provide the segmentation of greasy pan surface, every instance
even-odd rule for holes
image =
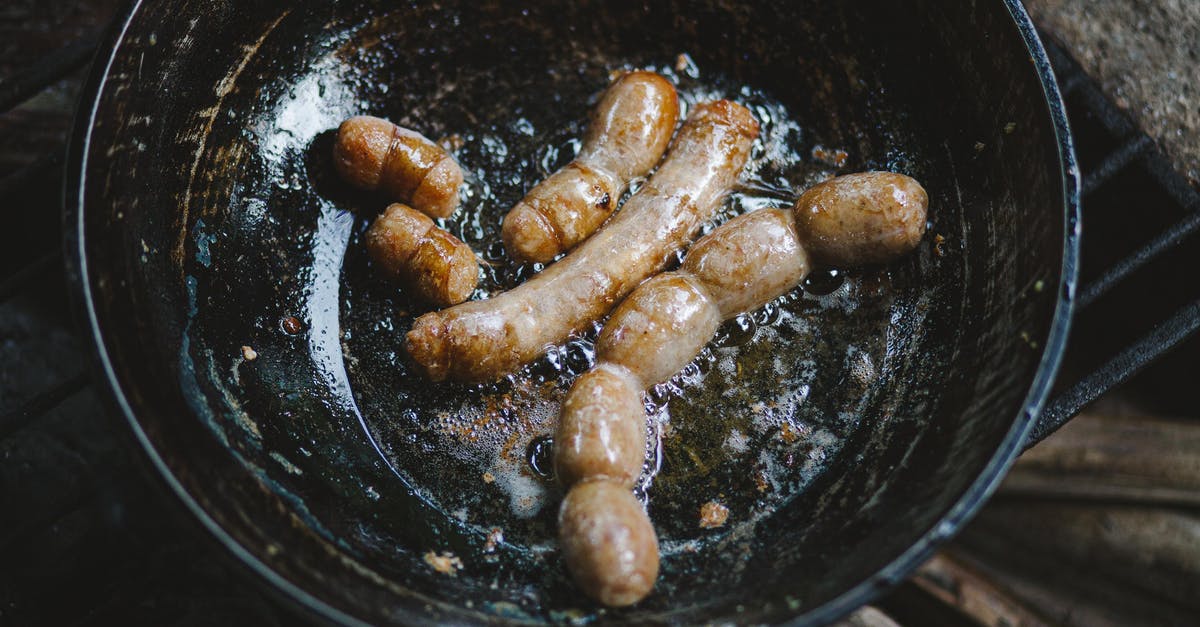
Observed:
[[[1025,15],[1016,2],[914,2],[575,3],[561,7],[442,2],[437,5],[187,2],[135,6],[96,65],[72,150],[78,177],[66,191],[80,298],[118,404],[157,470],[210,532],[278,590],[329,619],[370,622],[628,620],[829,621],[900,578],[977,509],[1014,457],[1053,377],[1069,314],[1077,230],[1073,157],[1057,97]],[[362,252],[361,233],[382,200],[350,192],[330,177],[329,130],[354,113],[386,116],[434,138],[462,139],[455,153],[469,176],[464,207],[447,225],[489,261],[477,298],[510,286],[535,269],[509,263],[496,245],[503,211],[577,149],[589,104],[614,69],[656,68],[677,82],[686,104],[720,93],[750,105],[765,127],[746,186],[726,204],[720,219],[761,206],[786,206],[793,192],[830,173],[892,168],[920,179],[931,195],[931,231],[917,253],[888,268],[830,274],[724,330],[720,342],[648,402],[664,447],[650,453],[662,470],[647,494],[664,547],[663,573],[654,594],[634,608],[614,612],[591,605],[567,580],[552,539],[557,496],[540,449],[558,398],[591,353],[587,335],[514,377],[484,386],[431,386],[410,373],[399,344],[419,306],[380,280]],[[699,529],[695,512],[710,499],[730,506],[730,523],[718,530]],[[461,558],[457,575],[438,573],[423,559],[431,551]],[[846,151],[841,164],[820,147]]]

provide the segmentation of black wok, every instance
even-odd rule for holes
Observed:
[[[1077,173],[1060,97],[1028,17],[1017,1],[575,3],[517,8],[514,3],[281,3],[206,1],[136,4],[119,20],[95,64],[74,135],[66,200],[75,283],[113,397],[158,476],[221,545],[282,595],[323,618],[343,622],[632,620],[824,623],[866,603],[912,570],[980,508],[1019,451],[1052,382],[1068,328],[1077,252]],[[535,269],[513,267],[493,245],[500,217],[528,186],[569,157],[592,98],[621,67],[653,67],[744,100],[764,119],[784,109],[798,125],[772,135],[790,141],[788,167],[763,166],[760,189],[738,192],[726,212],[776,201],[829,172],[893,168],[921,179],[931,195],[931,230],[919,252],[888,268],[832,274],[742,322],[764,327],[755,337],[729,326],[703,366],[650,399],[672,415],[648,502],[664,543],[663,574],[652,596],[621,612],[596,608],[567,581],[552,539],[556,493],[538,469],[548,417],[536,413],[587,356],[586,336],[519,377],[482,387],[430,386],[408,373],[399,343],[418,306],[377,279],[357,244],[362,228],[382,200],[348,191],[328,176],[329,129],[355,112],[386,116],[436,138],[459,136],[470,185],[462,215],[448,224],[492,263],[483,285],[502,290]],[[695,510],[710,498],[730,505],[730,523],[719,530],[698,529]],[[455,576],[435,572],[423,558],[450,551],[464,562]],[[501,468],[477,461],[488,448],[535,463]],[[846,150],[844,165],[822,164],[821,146]]]

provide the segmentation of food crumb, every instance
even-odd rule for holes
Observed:
[[[256,351],[251,347],[244,344],[241,348],[241,353],[245,361],[254,361],[258,355]]]
[[[1044,280],[1039,279],[1034,283],[1033,288],[1035,292],[1040,293],[1044,290],[1045,286]]]
[[[456,576],[459,569],[463,567],[462,561],[452,553],[448,552],[440,554],[436,554],[431,550],[423,556],[424,561],[439,573],[451,576]]]
[[[839,168],[844,166],[848,158],[848,154],[845,150],[827,148],[821,145],[817,145],[812,148],[811,154],[814,159]]]
[[[482,475],[482,479],[485,483],[490,484],[496,480],[494,475],[489,471],[485,471]]]
[[[497,527],[493,527],[487,535],[483,551],[487,553],[491,553],[495,551],[499,543],[503,541],[503,531]]]
[[[729,513],[729,509],[725,506],[715,501],[710,501],[701,506],[700,510],[699,527],[707,529],[718,528],[724,526],[727,521]]]
[[[760,493],[764,493],[770,491],[770,484],[763,469],[758,469],[755,473],[754,479],[755,479],[756,488]]]
[[[302,324],[300,320],[294,316],[288,316],[281,319],[280,324],[282,330],[289,335],[297,335],[302,329]]]
[[[688,53],[684,52],[677,55],[674,68],[678,72],[692,78],[698,78],[699,74],[699,69],[692,58]]]
[[[933,250],[934,254],[940,257],[945,257],[945,252],[944,247],[945,237],[940,234],[936,234],[934,237],[934,245]]]
[[[1017,126],[1015,122],[1008,122],[1003,128],[1004,134],[1012,134],[1015,130]]]
[[[974,149],[977,153],[981,152],[986,148],[986,144],[977,141],[974,145]]]

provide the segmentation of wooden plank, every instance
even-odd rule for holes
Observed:
[[[1019,459],[1000,489],[1000,494],[1015,497],[1082,500],[1100,502],[1176,506],[1200,506],[1200,421],[1144,417],[1115,416],[1090,413],[1076,417],[1053,436],[1028,451]]]
[[[66,0],[6,0],[0,3],[0,82],[77,39],[101,32],[107,25],[119,4],[118,0],[92,0],[88,2],[70,2]],[[9,111],[0,112],[0,177],[12,172],[61,147],[65,142],[84,72],[78,71],[66,79],[58,82],[27,102]]]
[[[947,553],[940,553],[923,565],[912,578],[913,583],[944,604],[954,607],[980,625],[988,627],[1043,627],[1053,624],[995,581],[984,576],[964,562]]]
[[[834,627],[900,627],[900,625],[885,613],[877,608],[870,606],[864,606],[843,620],[835,623]]]
[[[963,533],[961,545],[976,550],[990,559],[1003,561],[1013,556],[1029,555],[1040,564],[1027,574],[1036,578],[1040,569],[1055,569],[1090,586],[1102,583],[1122,590],[1122,596],[1135,597],[1200,613],[1200,514],[1189,510],[1104,504],[1043,502],[1003,498],[994,500]]]

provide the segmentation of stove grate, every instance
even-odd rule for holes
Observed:
[[[1176,170],[1150,137],[1139,131],[1131,118],[1103,94],[1100,87],[1062,47],[1048,40],[1045,46],[1060,82],[1074,129],[1102,136],[1088,138],[1087,144],[1110,146],[1079,158],[1089,157],[1096,164],[1083,173],[1084,227],[1083,269],[1091,267],[1088,246],[1090,231],[1086,224],[1101,211],[1112,213],[1128,209],[1100,196],[1099,191],[1136,168],[1148,176],[1127,175],[1124,182],[1149,188],[1137,191],[1146,197],[1163,198],[1169,206],[1152,208],[1160,215],[1175,214],[1178,218],[1125,256],[1109,263],[1097,276],[1085,278],[1077,292],[1075,327],[1106,312],[1095,311],[1109,293],[1168,254],[1179,250],[1200,228],[1200,196]],[[1066,376],[1060,375],[1055,395],[1049,400],[1027,446],[1043,440],[1104,393],[1124,383],[1154,361],[1163,356],[1200,329],[1200,293],[1195,299],[1163,314],[1140,336],[1110,350],[1109,355],[1096,360],[1094,355],[1087,356],[1100,363],[1082,373],[1069,373],[1077,380],[1065,385]],[[1068,361],[1075,355],[1069,340]]]

